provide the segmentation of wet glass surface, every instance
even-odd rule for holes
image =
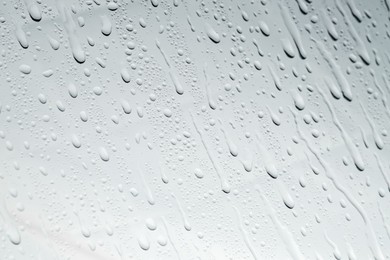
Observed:
[[[0,3],[0,259],[30,260],[155,259],[294,259],[390,259],[390,155],[389,148],[390,108],[389,0],[374,1],[352,0],[321,1],[305,0],[186,1],[178,0],[82,0],[9,0]]]

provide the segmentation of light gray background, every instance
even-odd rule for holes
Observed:
[[[390,207],[389,98],[390,93],[389,52],[389,5],[387,0],[367,1],[348,0],[326,1],[216,1],[105,1],[26,0],[1,2],[0,11],[0,259],[295,259],[390,259]]]

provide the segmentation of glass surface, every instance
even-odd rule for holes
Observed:
[[[161,259],[217,259],[325,259],[390,259],[390,70],[390,23],[390,1],[338,0],[298,0],[294,1],[248,0],[166,0],[2,0],[0,8],[0,259],[30,260]]]

